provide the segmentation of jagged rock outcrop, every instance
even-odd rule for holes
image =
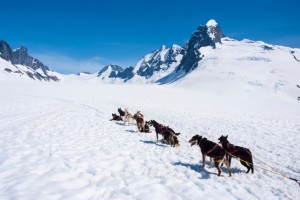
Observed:
[[[177,64],[176,66],[178,65],[181,59],[183,52],[183,50],[180,46],[176,45],[172,45],[171,48],[168,48],[164,45],[159,49],[150,54],[148,54],[141,59],[137,64],[134,70],[135,71],[137,75],[144,77],[148,79],[156,72],[161,71],[165,71],[169,69],[173,64]],[[180,58],[177,57],[181,54]]]
[[[176,71],[184,71],[184,73],[187,73],[193,70],[198,67],[198,63],[202,58],[202,56],[199,50],[202,47],[210,46],[215,49],[215,45],[217,42],[221,43],[221,38],[225,36],[224,35],[215,20],[210,20],[207,24],[203,26],[199,26],[198,29],[194,32],[189,40],[186,44],[184,48],[185,49],[185,53],[180,64],[177,68]]]
[[[30,78],[35,79],[48,81],[52,80],[53,81],[59,81],[59,78],[51,73],[52,72],[50,69],[37,59],[30,56],[27,49],[23,46],[20,47],[15,50],[12,50],[8,43],[6,41],[2,40],[0,42],[0,57],[5,60],[10,62],[17,68],[15,69],[5,70],[5,71],[9,72],[14,72],[28,75]],[[17,65],[21,65],[28,69],[28,70],[23,69],[23,70],[18,67]]]

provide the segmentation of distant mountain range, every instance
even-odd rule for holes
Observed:
[[[28,54],[28,50],[24,46],[20,46],[20,47],[14,50],[12,50],[8,43],[6,41],[2,40],[0,42],[0,61],[4,69],[7,73],[13,73],[18,74],[22,76],[24,75],[31,78],[31,79],[48,81],[52,80],[53,81],[58,81],[60,80],[50,69],[37,59],[32,57]],[[1,61],[2,58],[2,63]]]
[[[104,67],[97,73],[92,74],[85,72],[76,74],[76,80],[89,80],[93,79],[93,82],[112,83],[133,83],[142,84],[146,83],[167,84],[173,83],[178,86],[193,87],[224,92],[225,89],[233,91],[238,88],[248,92],[259,91],[264,89],[271,90],[277,93],[284,91],[293,96],[299,96],[300,92],[300,81],[299,77],[300,71],[300,49],[280,46],[272,45],[259,41],[253,41],[245,39],[241,41],[226,37],[215,20],[209,20],[206,24],[198,27],[192,34],[190,38],[183,47],[174,44],[170,47],[162,46],[158,49],[142,57],[137,64],[133,67],[124,68],[120,66],[112,64]],[[51,70],[37,59],[30,56],[26,48],[22,46],[14,51],[3,39],[0,43],[0,72],[4,73],[17,74],[37,80],[52,81],[59,81],[63,79],[69,75],[62,75]],[[66,78],[65,81],[70,80]]]
[[[197,50],[203,47],[209,46],[212,48],[216,48],[216,43],[220,43],[224,35],[218,24],[213,20],[209,20],[205,26],[199,26],[197,30],[192,35],[183,48],[178,45],[173,45],[169,48],[163,45],[160,49],[156,50],[151,53],[146,55],[137,63],[135,67],[124,68],[114,65],[109,65],[102,69],[98,74],[101,79],[109,82],[113,82],[107,79],[117,79],[115,80],[120,83],[120,79],[126,82],[130,82],[141,81],[149,83],[158,83],[163,84],[175,81],[196,68],[197,68],[199,62],[204,56]]]

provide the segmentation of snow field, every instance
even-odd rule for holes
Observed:
[[[270,164],[280,172],[299,179],[299,139],[300,123],[298,117],[299,105],[285,100],[269,101],[272,97],[259,99],[256,97],[252,99],[236,96],[236,98],[201,93],[195,90],[185,90],[153,85],[96,85],[84,83],[61,83],[57,84],[28,82],[22,84],[9,82],[0,85],[0,147],[0,199],[197,199],[201,198],[212,199],[220,198],[227,199],[297,199],[300,195],[299,186],[294,182],[256,168],[254,174],[245,174],[245,168],[236,160],[232,160],[233,177],[228,177],[226,168],[222,167],[221,177],[217,177],[217,170],[208,168],[209,158],[205,170],[200,167],[201,154],[199,147],[190,147],[188,140],[195,134],[203,135],[215,142],[220,135],[228,135],[229,141],[237,145],[247,147],[257,156]],[[122,122],[109,121],[112,112],[117,112],[117,107],[126,108],[132,113],[140,110],[144,115],[146,120],[154,119],[163,124],[171,127],[182,134],[179,136],[180,148],[174,148],[156,141],[154,128],[151,133],[138,133],[135,125],[126,125]],[[254,158],[254,163],[263,166],[259,161]]]

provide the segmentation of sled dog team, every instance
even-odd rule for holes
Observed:
[[[218,171],[218,176],[220,176],[221,172],[220,166],[224,163],[227,168],[229,176],[231,176],[230,166],[232,157],[239,159],[241,164],[247,168],[247,173],[251,170],[252,173],[254,173],[252,153],[249,149],[231,144],[228,140],[228,136],[222,136],[218,138],[220,145],[216,143],[211,141],[206,138],[199,135],[194,135],[189,141],[192,147],[194,145],[199,145],[202,155],[202,167],[205,168],[205,160],[206,156],[210,157],[210,169],[212,166],[212,160],[213,160]],[[160,124],[156,120],[145,121],[143,116],[139,110],[133,115],[129,113],[127,109],[122,110],[121,108],[118,108],[119,115],[112,113],[113,118],[109,121],[115,120],[116,121],[123,121],[128,123],[128,125],[134,121],[132,120],[136,120],[137,127],[139,132],[143,132],[147,133],[151,132],[150,130],[150,126],[154,127],[156,134],[157,142],[158,140],[158,135],[161,135],[163,142],[172,146],[173,147],[179,147],[179,141],[177,137],[180,133],[176,133],[174,130],[167,126]]]

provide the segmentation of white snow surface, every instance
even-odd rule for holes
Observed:
[[[213,19],[209,20],[206,24],[206,26],[209,26],[207,27],[212,26],[217,26],[218,25],[216,21]]]
[[[14,65],[0,58],[0,200],[17,199],[129,199],[237,199],[300,199],[300,188],[295,182],[262,169],[275,170],[293,178],[300,179],[300,147],[300,105],[296,98],[300,95],[299,81],[300,67],[300,50],[248,40],[238,41],[224,37],[221,44],[217,44],[215,49],[208,47],[198,49],[204,57],[195,70],[170,85],[145,84],[145,77],[136,76],[124,85],[122,79],[110,79],[105,76],[98,78],[97,74],[61,75],[55,72],[48,72],[60,78],[61,82],[36,81],[18,73],[8,73],[3,69],[19,70],[24,73],[29,70],[26,66]],[[245,169],[237,160],[233,159],[231,169],[233,173],[230,178],[224,166],[221,177],[216,177],[217,169],[201,168],[201,153],[199,147],[191,147],[188,141],[196,133],[216,142],[221,135],[228,135],[229,141],[236,145],[249,148],[254,156],[254,174],[245,174]],[[117,107],[128,108],[131,113],[141,111],[147,120],[153,119],[174,129],[179,135],[180,147],[174,148],[156,141],[154,128],[151,133],[138,133],[136,125],[110,121],[112,113],[117,113]],[[168,68],[155,73],[149,80],[154,81],[174,72],[183,57],[178,55],[175,62]],[[149,60],[153,54],[148,54],[143,60]],[[167,52],[163,51],[160,58],[164,58]]]
[[[245,168],[236,160],[232,160],[232,177],[228,177],[227,170],[222,166],[222,175],[218,178],[216,168],[201,168],[201,155],[199,147],[191,147],[188,141],[195,134],[202,135],[215,142],[223,134],[228,135],[229,141],[237,145],[247,147],[253,152],[255,165],[262,166],[268,169],[258,158],[271,165],[274,169],[291,177],[300,179],[300,150],[299,146],[300,138],[299,102],[273,93],[262,95],[256,91],[255,95],[247,95],[239,93],[216,93],[203,90],[198,84],[192,88],[185,82],[180,83],[180,87],[152,85],[118,84],[101,84],[101,82],[85,81],[76,76],[69,76],[59,83],[34,81],[23,79],[4,78],[0,73],[0,130],[0,200],[17,199],[123,199],[170,199],[174,200],[189,199],[300,199],[300,188],[295,182],[256,167],[253,174],[245,174]],[[138,133],[135,125],[126,125],[122,122],[109,121],[112,113],[116,113],[118,107],[127,108],[133,113],[139,110],[144,114],[146,120],[155,120],[174,129],[179,135],[180,147],[174,148],[156,141],[155,133]],[[210,50],[204,50],[208,55]]]

